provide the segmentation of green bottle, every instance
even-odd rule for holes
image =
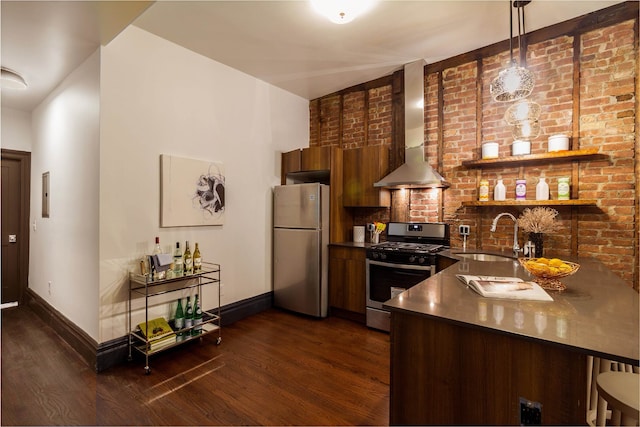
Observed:
[[[193,325],[193,309],[191,305],[190,298],[191,297],[187,296],[185,311],[185,316],[184,327],[187,328],[191,328]],[[187,334],[189,333],[188,331]]]
[[[184,328],[185,320],[185,316],[180,297],[177,302],[177,306],[175,314],[174,325],[175,331],[179,331]],[[176,335],[180,338],[184,335],[180,332]]]
[[[199,301],[198,294],[195,294],[194,307],[193,323],[194,327],[191,334],[193,336],[198,335],[202,333],[202,326],[203,316]]]

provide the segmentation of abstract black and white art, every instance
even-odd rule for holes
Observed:
[[[225,181],[223,163],[177,157],[163,154],[161,160],[161,227],[223,225],[224,220],[225,204]]]

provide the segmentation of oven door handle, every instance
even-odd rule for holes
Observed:
[[[372,260],[367,259],[366,262],[369,264],[381,266],[385,267],[396,268],[415,270],[426,271],[432,271],[433,266],[429,265],[411,265],[394,263],[384,262]]]

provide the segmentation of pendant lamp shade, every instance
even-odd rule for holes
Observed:
[[[523,66],[519,65],[514,58],[513,51],[513,24],[512,2],[509,0],[510,31],[509,40],[510,62],[506,68],[500,71],[498,75],[492,82],[490,86],[490,92],[494,100],[498,102],[510,102],[519,100],[528,97],[532,91],[535,83],[534,74]],[[514,1],[513,7],[517,7],[518,15],[518,37],[519,51],[522,52],[521,39],[524,32],[524,6],[530,2],[530,1]],[[522,34],[520,23],[522,20]],[[519,16],[522,10],[522,18]]]
[[[538,120],[541,112],[541,108],[539,104],[533,101],[524,99],[517,102],[510,106],[507,110],[504,117],[505,121],[510,125],[514,125],[525,120]]]
[[[533,73],[525,68],[517,65],[514,60],[509,68],[503,69],[493,81],[490,86],[490,91],[494,100],[500,102],[509,102],[514,101],[528,97],[531,93],[535,83]]]
[[[540,135],[541,127],[539,122],[536,118],[535,120],[524,120],[520,121],[513,125],[512,129],[512,133],[514,140],[530,140],[534,139]]]

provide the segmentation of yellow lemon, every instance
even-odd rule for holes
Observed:
[[[565,263],[563,263],[563,261],[557,258],[551,258],[553,259],[549,260],[549,265],[554,267],[558,267]]]

